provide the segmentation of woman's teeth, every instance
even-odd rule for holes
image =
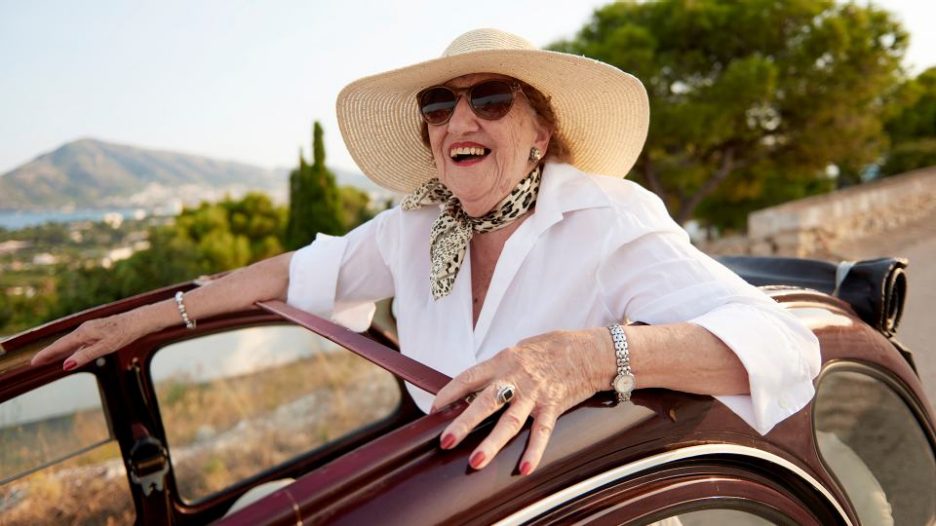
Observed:
[[[490,151],[482,147],[459,147],[450,149],[450,157],[456,161],[461,161],[477,157],[483,157]]]

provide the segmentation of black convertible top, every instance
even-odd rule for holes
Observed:
[[[905,258],[883,258],[853,262],[845,261],[838,264],[817,260],[777,257],[728,256],[717,259],[754,286],[780,285],[807,288],[826,293],[846,301],[860,318],[890,338],[895,333],[902,314],[907,288],[906,270],[908,263]]]

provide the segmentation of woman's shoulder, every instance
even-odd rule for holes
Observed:
[[[625,224],[650,228],[670,227],[675,225],[667,211],[663,202],[658,196],[637,183],[620,176],[598,174],[582,172],[570,164],[554,165],[554,173],[559,181],[557,193],[564,200],[575,203],[578,208],[589,209],[594,213],[612,216]]]

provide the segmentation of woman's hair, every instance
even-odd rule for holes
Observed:
[[[545,159],[560,162],[571,162],[570,153],[564,139],[558,131],[558,120],[552,108],[549,98],[528,84],[518,81],[523,92],[540,122],[548,128],[552,133]],[[423,144],[429,149],[430,143],[427,123],[423,121],[420,125],[420,134]]]

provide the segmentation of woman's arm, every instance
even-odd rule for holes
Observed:
[[[64,358],[63,369],[68,370],[73,369],[120,348],[146,335],[173,325],[183,324],[175,300],[171,299],[140,307],[124,313],[86,322],[70,333],[36,354],[32,360],[33,365],[45,364]],[[289,269],[292,253],[286,253],[235,271],[206,285],[187,292],[184,297],[184,303],[189,317],[194,320],[247,308],[258,301],[274,299],[285,299],[289,280]]]
[[[615,205],[576,224],[586,236],[594,233],[597,258],[596,287],[609,321],[625,319],[649,324],[624,328],[630,343],[631,365],[638,388],[657,387],[714,395],[761,434],[808,403],[814,392],[812,381],[820,369],[819,341],[806,327],[767,296],[692,246],[686,233],[671,220],[659,198],[630,184],[608,184],[604,188]],[[553,332],[526,339],[460,375],[439,393],[433,407],[440,408],[473,392],[481,391],[471,406],[442,433],[442,447],[454,447],[479,422],[499,409],[495,396],[499,386],[509,383],[517,387],[515,396],[492,432],[472,454],[470,465],[481,468],[517,433],[530,415],[534,420],[529,441],[519,468],[524,475],[537,466],[558,415],[600,391],[610,390],[617,366],[609,331],[603,327],[571,332]],[[556,304],[558,309],[575,307]]]
[[[613,344],[607,327],[579,331],[558,331],[527,339],[459,375],[439,392],[433,407],[434,411],[478,391],[482,391],[468,408],[444,430],[440,438],[443,449],[455,447],[483,420],[500,409],[496,399],[497,386],[509,383],[516,387],[516,395],[492,431],[470,455],[470,465],[476,469],[484,468],[512,437],[516,435],[530,416],[534,418],[528,445],[519,466],[520,473],[527,475],[538,466],[557,419],[564,412],[600,391],[609,390],[617,371]],[[748,392],[748,376],[740,360],[722,341],[705,329],[691,322],[656,326],[627,326],[625,330],[629,342],[631,367],[639,388],[659,387],[704,394],[743,394]]]
[[[704,328],[695,324],[686,322],[657,326],[626,326],[625,331],[628,337],[631,367],[640,388],[664,388],[692,393],[715,395],[748,394],[750,390],[747,372],[737,355],[720,339]],[[604,344],[603,356],[610,354],[611,377],[616,374],[613,343],[610,339],[599,333],[599,341]]]

